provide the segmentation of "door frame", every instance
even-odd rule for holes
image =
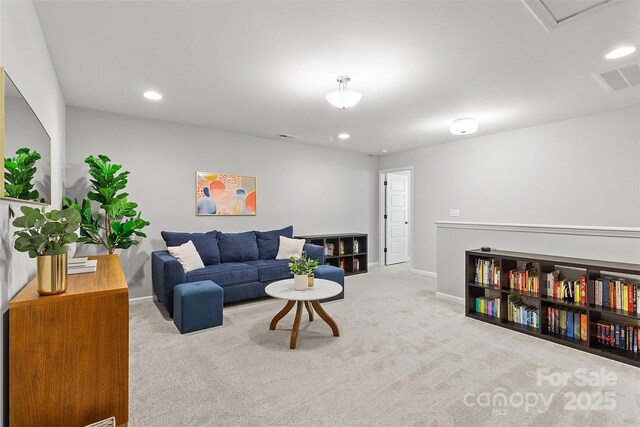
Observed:
[[[379,249],[379,265],[385,267],[386,263],[384,249],[386,242],[385,222],[384,217],[386,198],[385,199],[384,178],[385,173],[396,172],[409,171],[409,210],[408,251],[409,263],[412,263],[413,247],[413,218],[414,220],[413,209],[414,204],[413,201],[413,186],[414,166],[406,166],[380,170],[379,171]]]

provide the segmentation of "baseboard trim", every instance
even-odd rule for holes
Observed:
[[[435,272],[421,270],[412,268],[410,271],[413,273],[423,275],[429,277],[437,278],[437,273]]]
[[[436,298],[439,299],[446,301],[451,302],[462,305],[464,305],[465,300],[462,298],[443,293],[439,292],[436,292]]]
[[[146,297],[142,297],[129,299],[129,303],[132,304],[142,304],[144,303],[153,302],[153,296],[144,296]]]
[[[580,235],[631,238],[640,238],[640,228],[624,227],[590,226],[560,225],[533,224],[496,223],[482,222],[435,221],[436,228],[448,228],[465,229],[486,230],[512,232],[542,233],[551,234]]]

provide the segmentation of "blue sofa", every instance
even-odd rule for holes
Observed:
[[[156,251],[152,253],[152,276],[153,290],[158,299],[173,317],[173,290],[176,285],[183,283],[210,280],[224,289],[224,303],[233,302],[267,296],[264,290],[266,285],[274,281],[292,277],[288,266],[289,260],[276,260],[280,236],[293,238],[293,226],[265,232],[251,231],[240,233],[223,233],[217,230],[205,233],[187,233],[161,232],[167,246],[178,246],[191,240],[203,261],[205,267],[185,273],[181,264],[166,251]],[[324,265],[324,247],[305,243],[304,248],[310,258],[318,260],[320,266],[318,271],[337,268]],[[331,299],[339,299],[345,297],[343,293]]]

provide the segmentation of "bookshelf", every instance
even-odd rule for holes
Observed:
[[[640,368],[640,348],[635,349],[633,343],[640,347],[637,336],[640,331],[640,264],[623,263],[526,253],[494,250],[485,253],[478,249],[466,251],[465,286],[465,316],[481,321],[635,366]],[[509,304],[511,300],[517,301],[513,305],[525,313],[515,322]],[[489,273],[479,278],[476,273],[478,260],[485,261],[479,271],[490,265]],[[532,325],[517,323],[524,318],[526,322],[537,316],[537,321]],[[572,318],[572,334],[568,334],[570,314]],[[631,310],[610,306],[618,303]],[[612,299],[602,298],[604,293],[611,295]],[[624,289],[628,290],[628,296],[624,296]],[[547,278],[551,284],[547,288]],[[624,342],[626,349],[620,348]],[[578,320],[581,326],[576,326]]]
[[[344,234],[320,235],[313,235],[295,236],[296,238],[303,239],[308,243],[314,244],[325,248],[325,264],[335,266],[343,269],[346,276],[365,273],[368,271],[368,234],[346,233]]]

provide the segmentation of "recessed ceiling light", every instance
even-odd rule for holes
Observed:
[[[382,149],[381,148],[380,153],[385,154],[389,151],[386,149]]]
[[[346,133],[341,133],[338,135],[339,139],[344,140],[348,139],[350,138],[350,134]]]
[[[149,91],[144,92],[143,96],[148,99],[151,100],[157,101],[162,99],[162,95],[160,93],[151,90]]]
[[[478,130],[479,124],[478,120],[473,118],[462,118],[453,121],[450,125],[450,133],[454,135],[466,135],[475,133]]]
[[[608,53],[604,56],[608,59],[615,59],[623,57],[631,54],[636,51],[636,47],[632,46],[623,46],[613,50]]]

